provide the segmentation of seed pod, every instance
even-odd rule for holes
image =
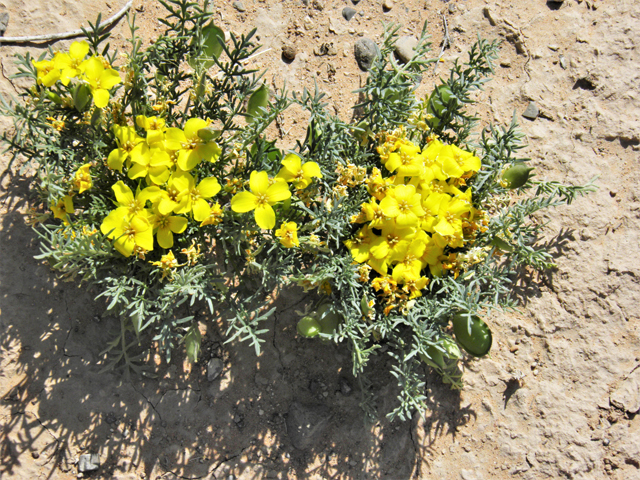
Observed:
[[[420,359],[425,363],[430,366],[437,369],[444,369],[446,365],[445,364],[442,352],[433,345],[428,347],[426,351],[426,355],[421,353],[419,355]]]
[[[258,89],[253,92],[249,98],[247,105],[247,120],[249,123],[253,122],[254,118],[260,114],[261,108],[267,108],[269,101],[269,89],[266,84],[262,84]]]
[[[321,330],[321,326],[319,322],[314,318],[310,316],[306,316],[299,321],[297,325],[297,331],[302,335],[309,338],[317,336]]]
[[[342,316],[335,312],[332,307],[330,303],[325,303],[319,307],[318,311],[314,315],[314,317],[317,318],[321,328],[321,333],[327,334],[331,335],[335,333],[339,324],[342,323]]]
[[[199,138],[206,142],[212,141],[219,137],[222,131],[216,129],[211,126],[209,126],[198,130],[197,134]]]
[[[434,90],[430,95],[427,107],[427,112],[435,117],[428,121],[433,128],[439,125],[442,113],[448,104],[452,94],[452,92],[447,85],[441,85]]]
[[[519,188],[526,184],[529,178],[530,173],[533,169],[532,167],[528,167],[523,163],[518,163],[513,165],[503,172],[502,179],[509,189],[514,189]]]
[[[492,343],[492,335],[490,330],[484,321],[477,316],[471,316],[470,324],[467,316],[462,314],[457,314],[452,319],[454,333],[457,341],[463,348],[468,353],[473,356],[481,357],[487,354],[490,350]]]
[[[73,91],[72,95],[74,103],[75,108],[80,112],[84,112],[89,105],[91,100],[91,90],[87,85],[83,84],[78,84]]]
[[[50,91],[47,91],[46,94],[47,98],[58,105],[62,105],[63,103],[63,101],[61,97],[55,93]]]
[[[505,252],[512,252],[513,248],[509,243],[502,239],[496,236],[491,242],[491,244],[500,250],[501,250]]]

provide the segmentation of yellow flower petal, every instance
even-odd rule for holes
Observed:
[[[234,212],[241,213],[247,212],[254,209],[257,205],[257,197],[249,192],[243,191],[235,195],[231,200],[231,208]]]
[[[255,213],[255,218],[256,222],[260,228],[265,229],[271,229],[275,226],[276,222],[276,218],[275,213],[273,209],[270,205],[261,205],[256,208]]]

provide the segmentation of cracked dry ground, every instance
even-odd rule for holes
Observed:
[[[366,424],[359,408],[359,386],[350,373],[349,354],[345,347],[296,339],[296,311],[310,301],[294,289],[277,298],[278,312],[269,322],[268,340],[260,357],[244,345],[223,343],[224,317],[200,316],[204,335],[204,362],[192,366],[176,355],[168,366],[154,350],[149,357],[156,379],[101,373],[102,351],[115,320],[101,315],[102,305],[93,301],[97,291],[86,285],[58,282],[46,267],[33,258],[38,252],[34,235],[24,221],[29,178],[18,174],[19,165],[2,157],[0,203],[0,479],[75,479],[79,454],[99,452],[101,466],[92,479],[192,478],[402,478],[483,479],[519,478],[640,479],[639,362],[638,334],[640,198],[637,193],[640,134],[639,67],[640,7],[636,1],[493,2],[473,0],[404,2],[383,13],[380,1],[362,0],[354,7],[360,12],[347,24],[340,12],[350,2],[337,0],[264,2],[245,0],[246,12],[240,13],[228,2],[218,2],[217,22],[226,30],[244,34],[255,25],[267,52],[256,59],[257,68],[269,67],[268,80],[297,90],[312,86],[315,77],[337,115],[349,120],[356,95],[351,93],[365,78],[353,59],[353,44],[360,34],[379,40],[382,20],[403,23],[403,34],[418,34],[424,20],[429,20],[436,56],[446,17],[452,42],[439,69],[440,74],[468,49],[477,35],[504,40],[496,76],[477,97],[481,123],[508,124],[515,110],[530,144],[526,151],[541,177],[577,184],[599,174],[599,191],[569,206],[539,216],[559,269],[544,275],[524,271],[514,284],[523,306],[519,313],[494,313],[487,319],[495,335],[491,358],[466,362],[466,388],[461,392],[452,391],[433,376],[426,377],[430,408],[425,417],[406,422]],[[117,1],[0,2],[12,14],[7,36],[72,30],[101,11],[106,16],[121,8]],[[387,411],[397,395],[393,378],[388,375],[385,354],[375,358],[372,376],[380,410]],[[159,5],[138,0],[133,3],[144,38],[150,41],[158,32]],[[28,48],[6,44],[0,48],[3,96],[25,85],[6,78],[15,71],[11,56]],[[306,119],[294,110],[282,120],[280,146],[289,147],[301,136]],[[211,356],[223,359],[223,373],[212,382],[207,379],[206,362]],[[282,63],[279,49],[288,41],[299,51],[292,64]],[[125,47],[126,24],[122,21],[112,29],[114,45]],[[531,100],[540,107],[540,116],[533,122],[519,116]],[[333,42],[337,56],[315,56],[314,48]],[[432,89],[436,75],[426,75],[420,91]],[[37,56],[42,46],[32,45],[27,49]],[[512,379],[524,374],[522,385]]]

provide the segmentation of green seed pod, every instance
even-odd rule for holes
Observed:
[[[518,163],[513,165],[503,172],[502,179],[508,188],[513,189],[519,188],[526,184],[529,178],[530,173],[533,169],[532,167],[528,167],[523,163]]]
[[[427,107],[427,112],[435,117],[428,121],[433,128],[439,125],[443,110],[444,110],[449,102],[452,93],[449,87],[445,85],[441,85],[434,90],[430,95]]]
[[[253,92],[249,98],[247,105],[247,122],[252,123],[255,117],[260,114],[260,107],[266,108],[269,102],[269,89],[266,84],[262,84],[257,90]]]
[[[221,132],[220,130],[215,129],[211,126],[204,128],[198,130],[197,134],[199,138],[206,142],[213,141],[220,136]]]
[[[85,111],[89,105],[92,97],[90,88],[84,84],[78,84],[73,91],[72,95],[75,108],[80,112]]]
[[[310,316],[306,316],[299,321],[297,325],[297,331],[302,335],[309,338],[317,336],[321,330],[321,326],[319,322],[314,318]]]
[[[491,242],[491,244],[500,250],[504,251],[505,252],[512,252],[513,248],[509,243],[502,239],[496,236]]]
[[[487,354],[490,350],[492,343],[492,335],[490,330],[484,321],[477,316],[471,316],[471,331],[469,331],[469,326],[467,316],[462,314],[457,314],[452,319],[454,333],[457,341],[463,348],[468,353],[473,356],[481,357]]]
[[[462,356],[461,352],[456,342],[451,338],[447,337],[442,341],[440,345],[445,348],[445,352],[443,355],[450,359],[460,359]]]
[[[426,355],[421,353],[419,355],[420,359],[425,363],[430,366],[437,369],[444,369],[446,365],[445,364],[442,352],[434,346],[429,346],[426,351]]]
[[[62,105],[63,103],[63,101],[61,97],[53,92],[49,91],[47,91],[46,94],[47,98],[58,105]]]

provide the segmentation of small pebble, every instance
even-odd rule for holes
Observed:
[[[561,68],[566,69],[568,65],[568,63],[566,59],[567,58],[562,55],[559,56],[559,61]]]
[[[384,0],[382,5],[383,11],[387,12],[391,10],[393,8],[394,4],[392,0]]]
[[[323,1],[321,0],[313,0],[313,6],[316,10],[320,11],[324,10],[325,6]]]
[[[245,6],[244,5],[241,1],[237,0],[232,4],[235,9],[240,12],[245,12],[246,10]]]
[[[610,439],[608,438],[604,438],[603,441],[603,445],[606,446],[610,445]]]
[[[357,12],[356,11],[356,10],[350,7],[345,7],[342,11],[342,15],[345,20],[350,21]]]
[[[361,70],[368,71],[373,61],[379,53],[379,50],[374,41],[369,38],[362,38],[357,40],[354,47],[354,52],[357,63]]]
[[[410,61],[414,54],[414,48],[418,45],[418,41],[415,37],[409,36],[402,36],[397,40],[395,48],[395,53],[399,60],[406,63]]]
[[[448,7],[448,10],[450,14],[453,14],[456,10],[456,5],[454,3],[450,3]]]
[[[286,44],[282,46],[282,54],[285,59],[289,61],[293,61],[294,60],[297,53],[297,52],[295,48],[292,44]]]
[[[538,117],[539,113],[539,109],[535,103],[534,102],[530,102],[525,110],[522,115],[523,117],[528,119],[530,120],[534,120]]]

